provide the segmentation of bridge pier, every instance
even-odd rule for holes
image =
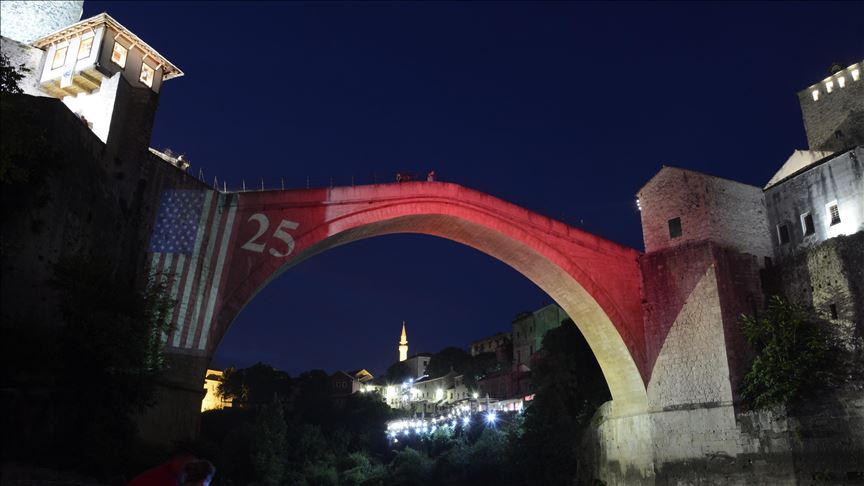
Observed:
[[[199,432],[201,404],[205,392],[203,386],[206,369],[210,361],[210,357],[175,353],[166,353],[166,370],[157,385],[155,405],[144,413],[136,417],[140,440],[150,444],[164,446],[169,446],[179,442],[188,442],[197,439]]]

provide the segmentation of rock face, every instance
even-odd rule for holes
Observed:
[[[58,99],[4,94],[1,126],[4,163],[9,159],[18,169],[8,172],[0,196],[4,210],[0,218],[2,249],[0,261],[0,296],[2,300],[2,354],[11,364],[3,367],[7,383],[18,384],[3,391],[4,410],[25,410],[29,412],[3,413],[3,447],[26,448],[28,442],[39,440],[40,434],[48,434],[50,426],[43,418],[51,415],[51,407],[58,406],[46,392],[52,385],[44,363],[51,363],[52,344],[61,325],[55,290],[50,285],[53,265],[65,256],[78,254],[98,258],[110,264],[118,276],[134,281],[146,279],[144,254],[161,194],[167,188],[206,188],[204,184],[147,151],[148,135],[130,129],[104,144]],[[148,118],[154,111],[130,107],[126,119]],[[140,100],[145,106],[155,100],[148,95]],[[200,407],[201,391],[198,386],[196,407]]]

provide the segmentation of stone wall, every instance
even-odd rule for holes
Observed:
[[[648,396],[651,409],[668,409],[690,404],[708,404],[731,403],[732,395],[725,345],[724,329],[713,244],[707,243],[694,243],[689,245],[644,255],[640,260],[643,276],[643,295],[647,352],[652,371],[648,385]]]
[[[848,235],[864,230],[864,148],[858,147],[834,157],[765,190],[765,199],[774,252],[777,258],[786,257],[826,240],[843,234]],[[832,226],[827,205],[836,200],[841,222]],[[801,216],[808,213],[813,217],[814,234],[805,235]],[[789,230],[789,243],[781,244],[779,240],[777,226],[785,223]]]
[[[835,326],[841,339],[847,340],[864,337],[864,232],[859,232],[854,235],[832,238],[806,251],[799,252],[781,261],[764,271],[765,292],[772,295],[779,295],[806,308],[812,309],[817,317]]]
[[[711,240],[742,252],[760,256],[772,255],[765,217],[764,201],[761,189],[751,186],[693,171],[664,166],[638,193],[641,209],[641,218],[646,252],[653,252],[696,241]],[[675,218],[680,218],[681,236],[671,237],[669,221]]]
[[[864,114],[864,62],[859,62],[799,92],[798,96],[810,150],[824,150],[837,151],[864,144],[864,135],[861,124],[849,123],[849,117],[855,113]],[[855,68],[859,69],[858,80],[854,80],[851,71]],[[832,82],[832,90],[828,92],[826,82]],[[840,87],[840,77],[844,78],[844,87]],[[814,99],[813,90],[818,91],[818,99]]]
[[[864,484],[864,383],[853,381],[840,389],[821,391],[788,408],[754,411],[743,410],[736,392],[753,356],[739,331],[739,315],[761,309],[763,294],[780,294],[825,311],[828,300],[838,305],[838,318],[828,320],[860,337],[861,307],[864,303],[864,232],[852,236],[834,238],[760,271],[761,259],[709,241],[692,242],[641,256],[647,353],[654,366],[648,385],[650,409],[644,414],[616,417],[608,403],[599,409],[583,436],[580,457],[580,480],[586,483],[598,478],[606,484],[698,484],[711,485],[788,484]]]
[[[752,354],[739,329],[739,316],[743,313],[752,313],[763,303],[759,272],[760,258],[709,242],[694,242],[681,246],[643,255],[640,259],[643,281],[643,302],[647,360],[652,371],[648,384],[648,398],[653,411],[700,404],[713,407],[719,404],[730,404],[736,399],[740,382],[749,365]]]
[[[857,389],[819,395],[793,409],[782,407],[770,410],[737,412],[729,405],[689,409],[658,411],[627,417],[614,417],[607,403],[597,411],[582,438],[579,461],[579,484],[591,484],[596,478],[608,485],[670,485],[674,484],[739,485],[864,484],[864,419],[864,395]]]

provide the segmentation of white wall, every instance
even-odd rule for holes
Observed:
[[[38,88],[39,82],[39,77],[41,72],[44,52],[37,48],[19,42],[9,38],[3,37],[0,41],[0,50],[2,50],[2,54],[8,58],[11,65],[17,69],[23,64],[24,70],[18,70],[25,76],[18,83],[24,94],[35,96],[41,96],[45,97],[49,96]]]
[[[44,63],[44,67],[40,79],[40,83],[61,78],[67,71],[78,72],[94,65],[99,58],[100,47],[105,30],[105,27],[100,27],[93,33],[88,32],[81,35],[65,41],[53,44],[47,48]],[[95,35],[92,48],[88,57],[81,59],[77,59],[79,47],[82,39],[90,37]],[[52,68],[53,61],[55,53],[64,46],[68,48],[64,65]]]
[[[72,112],[85,117],[92,124],[92,130],[103,143],[107,142],[108,135],[114,110],[118,86],[121,76],[118,72],[112,77],[104,79],[99,89],[90,94],[82,93],[76,96],[68,96],[63,98],[63,102]]]

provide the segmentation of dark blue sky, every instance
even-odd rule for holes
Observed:
[[[863,3],[494,3],[338,3],[103,2],[85,1],[85,17],[106,11],[186,72],[186,76],[165,83],[151,145],[186,153],[194,169],[237,188],[241,183],[277,186],[281,177],[292,187],[343,182],[391,179],[397,171],[436,172],[443,179],[474,187],[622,243],[642,249],[639,221],[633,194],[665,163],[763,186],[792,150],[807,147],[796,92],[825,77],[832,62],[851,63],[864,57]],[[331,370],[366,367],[378,373],[394,360],[401,321],[407,320],[411,352],[436,350],[508,329],[515,313],[541,306],[548,297],[517,273],[496,260],[452,242],[415,235],[397,235],[363,241],[325,253],[294,268],[267,287],[241,314],[217,351],[217,365],[247,365],[261,360],[294,373],[311,368]]]

